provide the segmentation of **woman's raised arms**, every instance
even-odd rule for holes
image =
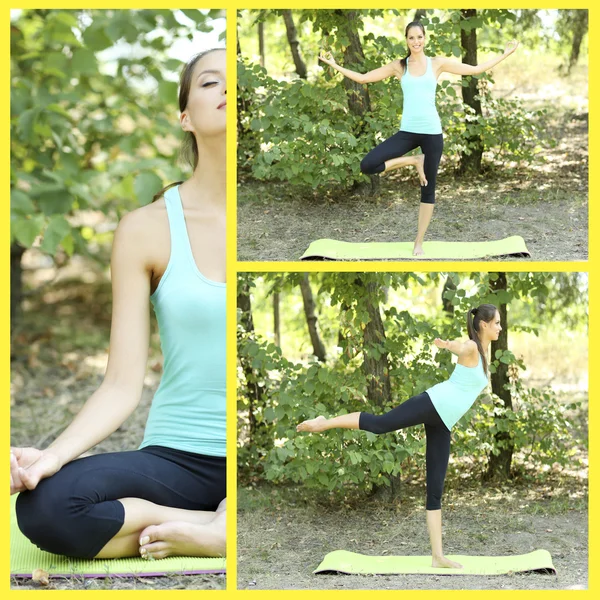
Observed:
[[[322,51],[319,56],[319,60],[327,64],[341,73],[345,76],[354,81],[361,84],[374,83],[388,78],[394,76],[400,77],[402,74],[402,70],[398,60],[393,61],[383,66],[363,74],[342,67],[336,63],[331,52],[326,52]]]
[[[475,75],[480,74],[492,68],[502,61],[514,52],[518,46],[518,43],[515,39],[506,44],[505,50],[503,54],[478,65],[471,65],[460,62],[454,59],[439,56],[435,58],[435,68],[437,76],[444,72],[460,75]]]

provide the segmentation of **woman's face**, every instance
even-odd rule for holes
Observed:
[[[489,323],[483,323],[486,327],[487,332],[490,338],[490,339],[494,341],[498,339],[499,335],[502,330],[500,323],[500,315],[497,310],[494,317]]]
[[[218,50],[209,53],[198,60],[193,69],[191,85],[186,108],[181,115],[181,122],[183,130],[193,132],[198,140],[224,134],[226,129],[226,50]]]
[[[406,38],[409,50],[413,53],[422,52],[425,44],[425,35],[420,27],[414,26],[409,29],[407,33]]]

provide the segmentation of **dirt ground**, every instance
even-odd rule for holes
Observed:
[[[543,126],[547,139],[541,139],[545,161],[525,167],[498,169],[495,173],[457,180],[443,160],[438,178],[436,208],[425,240],[452,241],[486,241],[517,235],[523,236],[532,258],[506,258],[501,260],[570,261],[588,260],[588,113],[557,109]],[[354,242],[412,241],[416,233],[419,192],[419,183],[413,170],[401,169],[382,177],[381,193],[375,198],[363,194],[304,190],[281,183],[261,183],[240,175],[237,198],[238,216],[238,261],[297,261],[312,241],[323,238]],[[553,137],[558,141],[553,148],[548,141]]]
[[[394,506],[370,501],[359,507],[319,505],[294,501],[294,493],[261,486],[238,491],[238,589],[420,589],[588,589],[588,535],[585,490],[575,493],[567,486],[560,490],[553,486],[543,489],[486,489],[475,486],[448,490],[444,504],[444,542],[446,554],[498,555],[524,554],[539,548],[550,551],[557,575],[531,573],[490,576],[384,575],[314,575],[313,571],[328,552],[341,549],[372,555],[427,555],[429,551],[422,504],[425,489],[420,485],[409,491],[401,504]]]
[[[11,445],[45,448],[58,436],[101,382],[106,364],[110,321],[110,285],[106,276],[94,263],[76,258],[68,268],[75,276],[84,273],[85,283],[77,279],[67,279],[48,287],[38,287],[43,270],[33,271],[27,276],[28,288],[40,289],[27,297],[23,316],[19,321],[11,349]],[[101,589],[138,590],[161,589],[226,589],[225,574],[185,575],[173,574],[165,577],[50,579],[50,585],[43,587],[28,580],[11,577],[11,589],[58,589],[62,590]],[[151,400],[159,382],[162,362],[157,333],[154,325],[143,398],[138,408],[117,432],[91,450],[90,454],[136,449],[141,442]],[[37,264],[34,259],[29,267],[33,269]]]

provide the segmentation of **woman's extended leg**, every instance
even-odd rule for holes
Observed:
[[[426,507],[427,523],[432,550],[432,567],[461,568],[459,564],[446,558],[443,554],[442,547],[441,512],[441,501],[450,450],[450,432],[435,409],[428,394],[424,392],[407,400],[387,413],[379,415],[361,412],[355,412],[328,419],[322,416],[300,423],[297,427],[297,431],[319,432],[334,428],[359,429],[381,434],[420,424],[425,424],[427,443],[426,447],[427,495]]]
[[[201,525],[209,523],[215,518],[215,510],[225,495],[225,458],[209,457],[155,446],[136,451],[97,455],[72,461],[52,477],[42,480],[34,491],[21,493],[17,500],[17,517],[20,529],[29,539],[43,550],[80,558],[134,556],[138,554],[140,533],[145,527],[175,520]]]
[[[384,172],[404,166],[415,166],[422,186],[427,186],[427,182],[424,169],[425,159],[422,155],[412,156],[408,157],[403,155],[416,148],[420,145],[420,136],[409,132],[399,131],[369,152],[363,159],[360,164],[361,172],[370,175]]]

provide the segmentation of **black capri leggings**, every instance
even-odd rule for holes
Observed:
[[[428,184],[421,187],[421,202],[431,204],[435,202],[436,177],[443,150],[443,134],[420,134],[409,132],[399,131],[369,152],[360,163],[361,172],[368,175],[384,172],[386,161],[402,156],[415,148],[420,147],[424,155],[424,171]]]
[[[424,392],[407,400],[387,413],[378,416],[368,413],[361,413],[359,419],[359,429],[379,434],[393,431],[420,424],[424,424],[426,433],[426,473],[427,493],[426,510],[441,510],[441,500],[450,451],[450,432],[440,417],[427,393]]]
[[[192,510],[214,511],[226,494],[226,457],[213,457],[157,446],[149,446],[140,450],[101,454],[72,461],[51,477],[41,480],[35,490],[19,493],[16,505],[18,525],[23,534],[42,550],[78,558],[93,558],[121,529],[125,518],[124,505],[117,500],[129,497],[141,498],[160,505]]]

